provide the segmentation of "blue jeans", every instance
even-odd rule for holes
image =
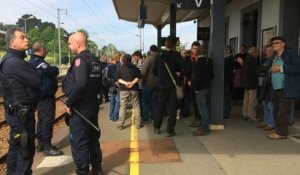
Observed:
[[[145,122],[149,120],[154,120],[154,118],[157,114],[158,95],[158,88],[155,86],[149,86],[145,85],[143,86],[142,95],[142,121]]]
[[[201,128],[206,131],[208,132],[209,130],[210,117],[209,110],[209,91],[208,89],[203,89],[195,91],[196,99],[197,104],[199,112],[200,113],[202,117],[201,124]]]
[[[110,115],[110,120],[115,121],[117,121],[119,118],[120,101],[120,98],[119,93],[120,95],[119,89],[116,89],[116,92],[112,93],[111,92],[110,101],[110,110],[109,117]]]
[[[264,124],[269,125],[273,127],[275,126],[273,112],[273,103],[270,101],[263,101],[264,117]]]

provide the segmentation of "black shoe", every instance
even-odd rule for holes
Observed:
[[[102,167],[100,166],[101,167],[93,168],[92,167],[91,173],[90,171],[89,175],[103,175]]]
[[[142,121],[137,127],[137,129],[142,129],[140,128],[144,127],[144,123]]]
[[[160,134],[161,133],[160,129],[156,128],[154,128],[154,133],[156,134]]]
[[[52,147],[54,146],[51,147],[47,149],[45,148],[43,151],[43,155],[46,156],[58,156],[63,155],[63,152],[61,151],[59,151],[55,148],[57,147]]]
[[[38,152],[42,152],[44,148],[44,145],[42,140],[38,139],[38,143],[36,147],[36,151]]]
[[[173,131],[174,132],[168,132],[166,136],[167,137],[172,137],[176,135],[177,134]]]

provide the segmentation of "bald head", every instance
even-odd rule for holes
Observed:
[[[248,50],[248,54],[256,58],[257,58],[259,53],[257,48],[255,47],[250,47]]]
[[[180,53],[182,58],[183,58],[187,57],[187,53],[186,49],[181,49]]]
[[[72,53],[77,54],[78,54],[82,51],[87,49],[86,45],[87,41],[87,36],[82,32],[75,32],[77,33],[73,33],[69,38],[69,42],[68,40],[69,45],[69,49],[70,49]]]
[[[35,42],[32,47],[32,51],[35,55],[42,56],[46,56],[46,49],[43,43],[41,42]]]

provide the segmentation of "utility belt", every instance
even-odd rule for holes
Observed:
[[[23,117],[27,115],[27,113],[31,110],[29,109],[33,109],[33,105],[27,104],[11,104],[4,102],[4,104],[5,112],[6,112],[11,115],[13,114],[17,114],[18,116]]]
[[[27,126],[27,121],[29,112],[33,109],[33,105],[25,104],[11,104],[4,102],[4,104],[5,112],[11,115],[16,114],[19,119],[21,123],[20,128],[20,132],[16,133],[16,135],[14,135],[14,139],[18,140],[20,141],[21,149],[21,154],[23,159],[25,159],[30,158],[32,154],[31,153],[29,147],[29,138],[26,126]]]

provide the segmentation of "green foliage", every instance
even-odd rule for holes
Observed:
[[[41,20],[30,14],[24,14],[17,21],[15,25],[7,25],[0,22],[0,30],[6,31],[8,28],[12,27],[17,26],[24,29],[25,27],[25,23],[24,19],[27,19],[26,22],[27,35],[29,39],[29,47],[31,47],[34,42],[39,41],[43,42],[45,45],[48,53],[46,59],[50,64],[58,65],[58,31],[54,23],[48,22],[44,22]],[[109,57],[114,53],[118,52],[117,48],[113,44],[109,44],[101,49],[98,49],[97,44],[93,41],[89,39],[89,32],[83,29],[77,31],[84,32],[87,36],[87,46],[92,53],[96,55],[105,55]],[[62,64],[67,64],[69,61],[70,56],[72,61],[72,54],[70,54],[68,46],[68,39],[69,33],[61,27],[60,35],[61,33],[61,52]],[[4,36],[0,37],[0,50],[4,51],[0,53],[2,57],[4,52],[7,48],[6,44],[4,40]]]

